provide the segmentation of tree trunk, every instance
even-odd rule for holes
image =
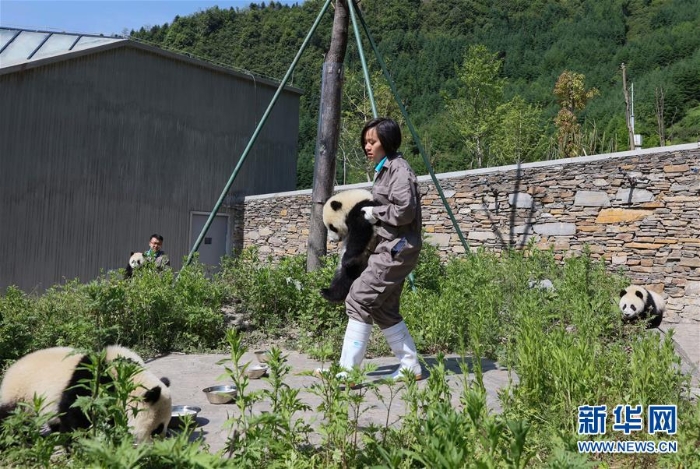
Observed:
[[[348,8],[345,0],[336,0],[335,5],[335,13],[330,47],[325,59],[322,74],[322,83],[315,155],[315,163],[309,238],[307,249],[307,271],[313,271],[321,266],[321,257],[326,254],[326,238],[327,234],[323,224],[322,215],[323,206],[333,192],[336,166],[336,155],[338,146],[343,74],[343,64],[347,48],[348,32]]]
[[[623,91],[626,107],[626,124],[628,129],[630,150],[635,150],[634,134],[634,130],[631,124],[631,113],[630,100],[626,82],[626,67],[624,63],[621,64],[622,73],[622,77]]]

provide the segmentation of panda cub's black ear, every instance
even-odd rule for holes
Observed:
[[[130,254],[130,256],[133,256],[135,252],[132,251]]]
[[[331,208],[335,211],[337,211],[341,209],[342,207],[342,203],[334,200],[334,201],[331,202]]]
[[[644,296],[641,291],[636,291],[635,294],[638,298],[643,299],[644,299]]]
[[[627,293],[626,290],[621,290],[620,293],[620,298],[622,298]]]
[[[159,386],[155,386],[147,391],[144,395],[144,401],[148,403],[153,403],[157,402],[161,395],[161,387]]]
[[[160,380],[164,383],[166,387],[170,387],[170,382],[169,378],[165,377],[161,377]]]

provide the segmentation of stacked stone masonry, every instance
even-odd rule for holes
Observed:
[[[471,250],[481,247],[497,251],[509,243],[518,247],[530,242],[543,249],[553,249],[557,259],[578,255],[587,246],[595,258],[603,258],[611,270],[624,272],[634,282],[664,293],[668,301],[667,322],[700,322],[700,144],[687,144],[678,146],[526,164],[437,175],[440,185]],[[245,198],[244,247],[256,245],[262,257],[276,259],[282,256],[306,253],[311,207],[311,194],[309,190]],[[444,257],[464,254],[464,250],[431,177],[422,175],[419,179],[422,196],[423,220],[426,239],[437,246]],[[367,187],[367,183],[339,188]]]

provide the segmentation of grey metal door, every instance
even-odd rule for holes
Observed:
[[[199,262],[211,266],[219,266],[221,257],[227,253],[228,225],[228,215],[216,215],[213,220],[198,249],[199,257]],[[190,245],[194,245],[209,216],[207,213],[191,213]]]

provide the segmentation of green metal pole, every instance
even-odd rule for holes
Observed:
[[[356,39],[358,51],[362,67],[369,99],[371,104],[373,117],[377,119],[378,114],[371,85],[370,78],[365,58],[360,34],[356,18],[354,1],[349,0],[348,5],[350,12],[354,33]]]
[[[378,113],[376,108],[376,104],[374,98],[368,69],[365,58],[355,12],[355,7],[354,2],[350,0],[348,4],[351,16],[354,32],[356,38],[359,55],[363,70],[366,86],[371,104],[374,119],[378,117]],[[407,276],[411,290],[414,292],[416,291],[415,280],[415,275],[412,270]]]
[[[362,14],[358,9],[357,14],[377,59],[388,82],[397,103],[413,137],[416,144],[438,192],[461,242],[465,250],[466,254],[470,253],[469,246],[445,197],[441,187],[437,179],[417,133],[399,96],[394,82],[389,73],[372,37]],[[354,3],[354,0],[349,1]]]
[[[187,267],[190,263],[194,254],[198,249],[215,216],[223,202],[229,190],[255,141],[284,87],[287,81],[292,74],[303,52],[306,48],[313,34],[317,28],[323,16],[329,7],[331,0],[327,0],[316,19],[288,70],[279,85],[278,88],[242,154],[234,170],[204,226],[187,258],[183,269]]]

